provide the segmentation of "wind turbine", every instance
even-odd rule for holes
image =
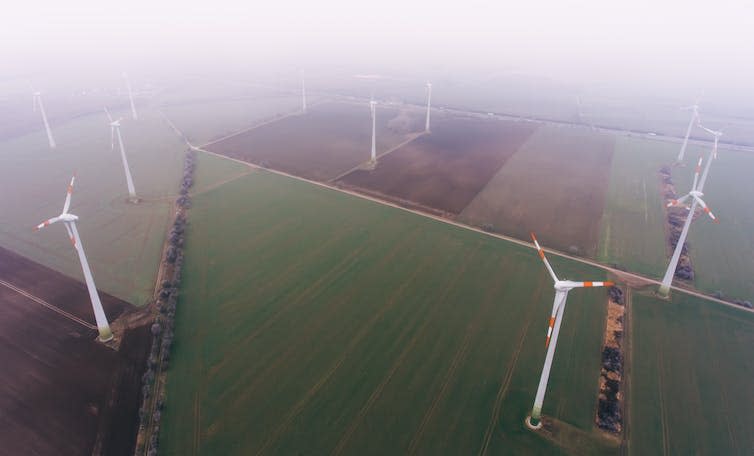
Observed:
[[[723,135],[723,131],[716,131],[705,127],[698,120],[698,126],[707,132],[714,136],[714,145],[713,149],[712,158],[717,159],[718,157],[717,150],[718,152],[718,146],[719,138]]]
[[[428,81],[426,85],[427,89],[427,110],[426,115],[425,132],[430,132],[430,112],[431,100],[432,84]]]
[[[76,221],[78,217],[68,212],[70,206],[73,187],[75,179],[75,174],[69,184],[62,212],[59,216],[47,220],[35,227],[35,232],[58,221],[63,222],[72,243],[78,254],[92,305],[99,334],[100,341],[105,342],[111,340],[113,336],[99,298],[98,294],[83,248],[79,234],[76,227]]]
[[[558,279],[545,256],[544,250],[540,246],[533,232],[531,236],[541,258],[554,282],[555,296],[549,323],[545,347],[547,348],[545,360],[531,414],[526,420],[526,424],[533,429],[541,429],[541,410],[556,346],[560,328],[563,318],[568,292],[575,288],[588,287],[607,287],[612,286],[614,282],[580,282]]]
[[[132,202],[138,202],[129,166],[127,160],[121,134],[120,129],[120,122],[122,118],[115,120],[114,121],[106,107],[105,110],[109,120],[111,129],[111,150],[114,150],[114,137],[117,135],[119,145],[127,183],[129,194],[129,200]]]
[[[302,98],[302,113],[306,113],[307,109],[306,96],[305,83],[304,72],[302,69],[301,74],[301,78]]]
[[[132,115],[133,120],[137,120],[138,118],[133,98],[132,93],[130,82],[128,77],[126,73],[124,71],[123,76],[127,89],[130,102],[131,109]]]
[[[679,199],[670,201],[666,206],[670,207],[683,205],[683,202],[689,198],[693,199],[690,207],[688,207],[689,212],[676,245],[669,265],[663,278],[659,291],[662,296],[668,296],[672,282],[688,232],[696,210],[697,205],[701,206],[707,215],[716,223],[720,223],[709,208],[701,198],[704,195],[702,191],[707,178],[712,159],[716,154],[718,136],[716,136],[715,144],[700,180],[699,177],[703,160],[700,155],[695,172],[691,191]]]
[[[699,121],[699,112],[698,110],[699,106],[696,103],[693,105],[681,108],[681,109],[686,110],[692,110],[692,115],[688,125],[682,145],[681,149],[677,158],[677,163],[681,163],[683,161],[685,152],[690,134],[692,128],[695,121],[698,123]]]
[[[371,156],[370,163],[375,165],[376,161],[376,106],[377,102],[372,99],[370,102],[370,108],[372,120],[372,133],[371,152]]]
[[[56,148],[56,144],[51,131],[41,97],[41,93],[38,91],[33,91],[33,110],[36,112],[37,105],[39,107],[45,128],[48,139],[49,146],[52,150]]]

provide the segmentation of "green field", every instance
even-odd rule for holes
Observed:
[[[168,383],[168,401],[163,420],[160,451],[166,454],[406,454],[476,454],[485,448],[488,454],[560,453],[562,449],[524,428],[523,421],[531,406],[544,356],[544,340],[553,294],[545,270],[534,251],[374,203],[258,170],[196,196],[191,210],[185,272]],[[605,300],[604,290],[590,290],[571,294],[544,412],[570,424],[580,437],[577,450],[609,450],[593,433]],[[226,161],[201,155],[197,184],[211,189]],[[555,259],[555,267],[565,277],[603,278],[600,271]],[[229,173],[237,176],[246,172],[242,165]]]
[[[607,263],[614,263],[628,270],[656,277],[661,276],[669,260],[669,255],[666,245],[665,212],[660,191],[660,182],[658,172],[663,165],[673,163],[678,152],[678,145],[671,143],[627,137],[616,137],[616,143],[605,206],[600,227],[600,239],[597,255],[598,260]]]
[[[65,229],[58,224],[36,233],[31,228],[41,221],[60,214],[67,186],[73,172],[78,172],[71,211],[81,218],[77,224],[97,286],[107,292],[139,306],[151,297],[173,200],[177,192],[184,145],[155,111],[142,110],[138,121],[132,121],[126,112],[113,112],[114,117],[124,116],[122,133],[137,193],[145,200],[137,205],[126,203],[127,191],[119,152],[110,150],[110,131],[105,113],[82,117],[52,126],[58,146],[54,151],[48,148],[44,130],[0,143],[0,178],[4,194],[0,201],[0,245],[80,280],[82,276],[78,258],[67,239]]]
[[[754,375],[754,359],[750,353],[754,338],[754,315],[739,310],[705,302],[676,293],[672,302],[662,301],[650,297],[634,294],[631,315],[631,342],[633,346],[630,403],[629,449],[631,454],[750,454],[754,446],[754,419],[751,413],[754,396],[750,380]]]
[[[754,192],[754,181],[750,175],[754,167],[754,153],[721,150],[718,159],[712,163],[704,190],[705,194],[704,199],[720,220],[719,224],[712,223],[707,217],[696,220],[691,227],[688,240],[691,250],[691,257],[696,274],[695,286],[710,293],[721,290],[727,297],[754,301],[754,204],[751,197]],[[681,193],[687,192],[692,182],[693,174],[693,161],[699,157],[697,153],[688,156],[686,168],[674,169],[673,176],[677,189]],[[708,151],[704,152],[704,159],[708,158]]]

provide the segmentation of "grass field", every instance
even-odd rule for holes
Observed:
[[[3,183],[4,196],[0,200],[0,245],[21,254],[78,280],[82,278],[79,262],[62,226],[56,225],[35,233],[31,228],[41,221],[59,214],[63,204],[66,188],[73,172],[78,172],[71,211],[81,218],[77,225],[98,287],[133,304],[141,305],[151,296],[173,200],[177,192],[182,156],[185,146],[155,111],[142,110],[138,121],[123,119],[122,133],[137,193],[145,200],[138,205],[126,204],[127,192],[123,168],[118,151],[110,151],[110,131],[105,113],[74,119],[56,127],[54,132],[58,146],[54,151],[48,148],[44,130],[0,143],[0,179]],[[114,116],[126,115],[126,112],[113,112]]]
[[[548,277],[535,252],[395,209],[263,172],[256,172],[194,197],[174,351],[168,379],[168,402],[162,425],[161,451],[165,454],[393,454],[560,453],[562,449],[524,428],[523,420],[530,409],[543,359],[546,324],[553,296]],[[579,447],[606,450],[592,434],[604,314],[605,291],[571,293],[544,412],[568,423],[583,437]],[[217,177],[221,159],[201,155],[196,180],[207,188]],[[599,271],[554,259],[555,266],[563,276],[601,278]],[[234,175],[245,172],[241,164]]]
[[[679,148],[676,144],[621,136],[616,138],[615,148],[605,206],[600,225],[599,245],[596,256],[599,261],[616,264],[629,270],[655,277],[662,276],[669,260],[669,255],[666,237],[664,201],[660,192],[660,180],[658,172],[663,165],[670,164],[675,160]],[[689,156],[693,156],[696,149],[689,145]]]
[[[751,172],[754,168],[754,153],[721,150],[718,159],[712,163],[707,182],[704,189],[705,194],[704,199],[720,220],[719,224],[712,223],[706,217],[698,219],[692,224],[688,239],[691,257],[696,274],[695,286],[708,292],[722,291],[727,297],[754,301],[754,201],[751,197],[754,192],[754,182],[751,178]],[[685,193],[692,183],[693,168],[690,164],[699,154],[692,154],[687,158],[688,167],[673,170],[673,178],[679,193]],[[706,161],[709,152],[705,152],[704,156]]]
[[[550,246],[586,256],[591,256],[597,247],[600,220],[603,210],[613,151],[613,136],[594,133],[586,129],[543,125],[527,140],[462,212],[459,219],[475,225],[491,224],[495,231],[527,239],[531,230],[548,239]]]
[[[754,315],[735,309],[704,302],[684,295],[676,295],[671,303],[646,296],[634,294],[631,313],[632,369],[630,397],[630,453],[639,455],[656,454],[750,454],[754,446],[754,436],[751,432],[754,422],[751,412],[754,396],[751,386],[751,379],[754,375],[754,359],[751,355],[751,347],[754,342]]]

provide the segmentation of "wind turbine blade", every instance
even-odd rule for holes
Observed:
[[[586,281],[584,282],[577,282],[577,287],[610,287],[614,285],[614,282],[609,281],[595,282]]]
[[[107,108],[105,107],[104,106],[104,110],[108,118],[109,122],[113,122],[113,120]]]
[[[61,218],[57,217],[53,217],[53,218],[46,220],[35,227],[34,230],[37,231],[52,224],[56,222]]]
[[[719,221],[714,215],[709,208],[702,199],[695,195],[693,195],[694,198],[697,202],[703,209],[703,210],[715,223],[719,223]]]
[[[691,195],[687,194],[682,197],[676,200],[671,200],[667,205],[667,207],[671,207],[678,206],[682,205],[684,201],[690,197],[690,196]]]
[[[701,155],[700,156],[695,171],[694,178],[692,186],[692,190],[696,190],[701,170],[701,167],[703,159]]]
[[[64,225],[67,231],[72,244],[74,247],[75,249],[76,247],[76,243],[75,238],[69,225],[69,224],[64,222]]]
[[[74,173],[67,189],[67,192],[62,213],[64,214],[68,213],[68,210],[70,206],[73,189],[74,184],[76,175]]]
[[[128,93],[131,108],[133,121],[138,119],[138,118],[132,94],[132,91],[129,79],[127,74],[124,71],[123,75],[126,85]]]
[[[558,311],[565,301],[567,296],[567,292],[558,291],[555,295],[551,315],[549,321],[546,339],[545,348],[548,348],[552,334],[557,318]]]
[[[543,261],[549,273],[556,283],[558,279],[553,270],[545,255],[544,251],[539,244],[533,232],[531,236],[538,251],[540,257]]]

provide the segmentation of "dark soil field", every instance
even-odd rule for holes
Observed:
[[[433,120],[431,134],[422,136],[397,150],[379,159],[375,170],[356,170],[340,180],[343,185],[383,195],[389,199],[406,200],[434,209],[455,214],[460,213],[463,209],[537,128],[535,124],[478,118],[467,118],[438,115]]]
[[[460,217],[461,221],[479,226],[490,226],[492,230],[528,240],[529,232],[536,231],[540,239],[546,239],[545,244],[571,253],[588,256],[595,254],[600,234],[599,227],[603,212],[610,178],[612,158],[614,151],[614,137],[592,132],[586,129],[542,126],[499,171],[463,211]]]
[[[92,454],[133,455],[140,398],[140,379],[148,351],[149,335],[147,326],[125,330],[118,352],[96,341],[97,331],[81,324],[76,318],[93,324],[94,318],[85,285],[0,247],[0,359],[3,364],[0,379],[0,455],[87,455]],[[130,304],[103,293],[99,294],[110,322],[130,308]],[[69,318],[48,308],[8,286],[16,287],[70,314],[74,318]]]
[[[310,179],[321,181],[329,180],[369,160],[371,147],[371,118],[368,104],[327,103],[310,108],[306,114],[292,116],[270,123],[210,145],[206,148],[215,153],[260,165]],[[414,111],[403,111],[398,108],[377,106],[377,155],[399,144],[406,139],[408,134],[423,128],[421,115]]]

